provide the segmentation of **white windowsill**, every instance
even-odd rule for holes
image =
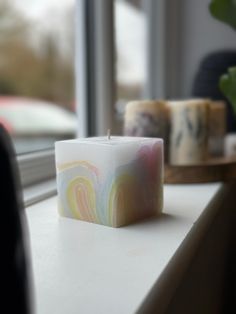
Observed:
[[[164,213],[161,217],[141,222],[125,227],[117,229],[59,217],[57,213],[56,196],[48,199],[27,208],[26,210],[30,233],[36,301],[36,314],[43,314],[55,313],[59,314],[96,313],[120,313],[135,313],[149,292],[179,248],[213,197],[222,185],[218,184],[184,185],[171,185],[165,186],[165,200]]]

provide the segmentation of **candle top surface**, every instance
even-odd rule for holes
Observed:
[[[83,144],[110,145],[115,145],[132,143],[145,142],[151,141],[154,140],[162,142],[162,139],[160,138],[137,137],[117,136],[110,136],[110,139],[106,136],[101,136],[97,137],[79,138],[76,139],[60,141],[60,143]]]

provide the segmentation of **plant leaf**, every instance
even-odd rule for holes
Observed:
[[[209,5],[209,9],[213,17],[229,25],[235,29],[236,29],[236,0],[211,0],[211,2]]]
[[[219,84],[220,88],[222,92],[230,102],[232,104],[235,115],[236,115],[236,67],[233,67],[228,69],[228,73],[225,74],[221,76]]]

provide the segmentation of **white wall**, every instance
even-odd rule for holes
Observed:
[[[209,12],[208,7],[210,0],[179,0],[180,10],[179,9],[178,28],[180,33],[179,42],[176,47],[176,55],[178,56],[175,61],[176,63],[176,71],[179,71],[179,82],[176,82],[178,89],[169,96],[176,97],[186,97],[190,96],[194,76],[196,72],[201,59],[210,52],[222,49],[232,48],[236,49],[236,32],[227,25],[220,22],[212,17]],[[169,4],[169,10],[171,10],[171,3],[173,0]],[[170,19],[167,23],[171,23]]]

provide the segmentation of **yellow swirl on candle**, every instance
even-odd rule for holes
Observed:
[[[98,222],[96,211],[96,199],[95,190],[92,182],[88,178],[82,177],[77,177],[71,181],[68,185],[67,192],[67,198],[69,206],[75,218],[84,220],[92,222]]]
[[[127,173],[121,175],[114,179],[109,195],[108,208],[109,225],[114,227],[126,224],[133,220],[138,213],[137,202],[139,198],[139,188],[135,176]]]
[[[81,166],[87,168],[92,172],[96,174],[97,177],[99,174],[98,168],[94,166],[90,163],[84,160],[80,160],[82,161],[74,161],[66,163],[56,165],[58,172],[61,172],[65,170],[79,166],[79,167]]]

